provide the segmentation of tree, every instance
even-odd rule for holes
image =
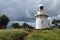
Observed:
[[[12,26],[14,28],[20,28],[22,27],[18,24],[20,23],[13,23]]]
[[[25,28],[33,29],[35,28],[31,26],[26,23],[23,23],[22,27]]]
[[[2,15],[1,17],[0,15],[0,29],[4,29],[7,28],[7,25],[9,21],[9,19],[6,15]]]

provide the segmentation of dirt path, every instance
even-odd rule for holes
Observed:
[[[34,30],[30,31],[32,32],[27,33],[27,35],[22,39],[25,40],[26,37],[36,31]]]
[[[19,40],[24,40],[26,36],[27,36],[33,32],[35,31],[30,31],[32,32],[26,32],[26,34],[21,36],[20,38],[19,36]]]

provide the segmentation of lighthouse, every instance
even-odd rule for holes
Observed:
[[[41,29],[50,28],[50,21],[48,20],[48,16],[44,11],[44,7],[41,3],[38,7],[38,10],[36,14],[35,13],[36,21],[36,27],[34,28],[38,29]]]

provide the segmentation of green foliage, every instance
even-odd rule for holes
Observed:
[[[51,30],[36,30],[25,38],[25,40],[60,40],[60,29],[55,29]]]
[[[12,26],[14,28],[20,28],[22,27],[18,24],[20,23],[13,23]]]
[[[56,28],[52,30],[35,30],[33,31],[32,29],[33,32],[26,36],[26,33],[30,33],[28,32],[27,31],[23,29],[19,29],[7,30],[0,30],[0,40],[21,40],[23,36],[24,40],[60,40],[60,29],[56,29]]]
[[[52,24],[60,23],[60,20],[58,20],[54,19],[52,22]]]
[[[18,30],[20,29],[17,29],[13,30],[0,30],[0,40],[19,40],[19,36],[21,40],[21,37],[25,35],[25,31],[21,30],[22,29]]]
[[[35,28],[31,26],[26,23],[25,22],[22,26],[22,28],[28,29],[26,28],[30,29],[34,29]]]
[[[1,17],[0,15],[0,29],[2,29],[6,28],[9,21],[9,19],[6,15],[2,15]]]

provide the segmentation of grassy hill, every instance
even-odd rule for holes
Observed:
[[[26,31],[25,31],[21,29],[15,29],[11,30],[3,29],[4,30],[0,29],[0,40],[20,40],[21,39],[22,40],[23,36],[26,35]]]
[[[55,29],[51,30],[36,30],[26,37],[25,40],[60,40],[60,29]]]
[[[60,29],[56,29],[50,30],[46,29],[48,30],[31,30],[33,31],[29,30],[19,29],[15,29],[9,30],[5,29],[1,30],[0,28],[0,40],[60,40]]]

